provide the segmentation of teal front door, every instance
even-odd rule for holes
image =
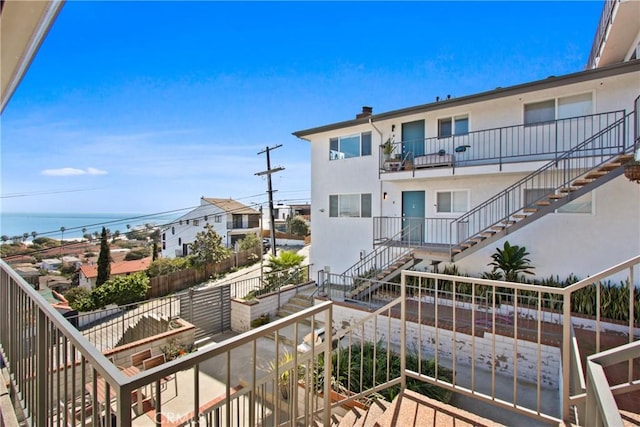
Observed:
[[[425,202],[425,191],[404,191],[402,194],[402,225],[403,229],[402,240],[408,243],[422,243],[424,239]]]
[[[409,154],[409,160],[425,154],[425,120],[418,120],[418,121],[403,123],[402,126],[402,141],[403,159],[407,158]]]

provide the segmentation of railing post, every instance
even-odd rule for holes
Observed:
[[[503,130],[501,128],[499,131],[499,171],[502,171],[502,134]]]
[[[326,309],[325,328],[325,341],[324,374],[324,384],[323,415],[325,421],[325,425],[327,425],[331,419],[331,385],[332,371],[331,373],[332,365],[332,347],[333,341],[332,332],[333,328],[332,321],[332,309],[333,305],[332,304]]]
[[[571,356],[570,352],[571,338],[571,293],[564,291],[563,295],[562,342],[561,367],[562,365],[562,387],[561,394],[562,398],[561,415],[563,420],[568,421],[570,420],[570,390]]]
[[[37,358],[36,363],[38,375],[36,377],[36,398],[34,407],[30,409],[35,421],[35,425],[39,426],[43,426],[47,425],[47,411],[48,405],[46,401],[48,380],[47,353],[47,344],[49,335],[47,329],[47,318],[44,312],[34,304],[34,309],[37,310],[37,336],[29,338],[37,340],[36,356]]]
[[[406,388],[406,352],[407,354],[406,344],[406,275],[404,271],[401,274],[401,311],[400,315],[401,327],[401,343],[400,347],[401,379],[401,391],[404,391]]]

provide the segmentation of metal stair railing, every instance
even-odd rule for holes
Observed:
[[[407,235],[410,231],[410,227],[406,227],[394,236],[390,238],[379,246],[372,252],[367,255],[343,272],[340,276],[366,278],[375,276],[378,272],[382,271],[400,259],[411,254],[412,248],[409,246],[398,244],[403,235]]]
[[[572,182],[621,154],[633,149],[633,146],[626,147],[627,122],[634,113],[630,113],[615,122],[610,126],[585,140],[585,141],[534,172],[528,175],[450,223],[450,255],[453,256],[453,249],[495,226],[508,226],[513,220],[512,216],[529,207],[535,207],[557,191],[563,189],[574,190]],[[527,190],[549,190],[543,194],[532,200],[526,197]]]

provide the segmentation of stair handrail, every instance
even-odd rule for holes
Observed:
[[[626,135],[626,122],[634,113],[630,113],[625,115],[606,128],[589,137],[582,143],[553,160],[501,191],[450,223],[450,251],[457,245],[503,221],[507,220],[514,214],[548,197],[551,193],[542,196],[528,204],[524,205],[524,200],[513,208],[509,206],[509,195],[515,191],[522,189],[524,184],[554,167],[558,169],[559,162],[577,161],[581,158],[595,158],[599,156],[589,155],[573,156],[577,153],[597,150],[601,157],[605,157],[605,150],[607,160],[592,166],[586,170],[580,170],[579,174],[569,177],[568,171],[578,169],[569,164],[562,168],[564,181],[558,186],[546,187],[553,188],[553,194],[558,189],[568,184],[573,180],[583,175],[591,169],[598,167],[616,155],[626,152],[630,147],[625,147]],[[467,233],[464,239],[458,237],[454,242],[454,229],[457,230],[461,224],[469,224],[475,215],[490,208],[495,202],[505,203],[505,209],[499,209],[504,213],[495,220],[487,221],[485,226],[479,227],[476,231]],[[603,138],[607,134],[613,130],[617,130],[622,124],[622,143],[608,146],[588,148],[588,145]],[[615,148],[620,150],[612,153]],[[483,217],[488,218],[490,214]]]
[[[398,255],[393,258],[387,257],[387,263],[378,268],[383,269],[402,257],[412,252],[410,245],[406,247],[395,244],[404,235],[411,232],[415,227],[408,227],[410,226],[404,228],[399,232],[381,244],[373,251],[345,270],[340,276],[346,277],[345,276],[355,277],[359,275],[358,271],[362,267],[368,264],[373,259],[377,258],[386,251],[390,252],[391,248],[398,250]]]

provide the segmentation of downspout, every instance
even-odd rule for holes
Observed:
[[[371,116],[370,116],[368,120],[370,125],[372,126],[375,131],[379,134],[381,143],[382,144],[383,135],[382,133],[373,123]],[[379,164],[378,171],[379,178],[380,180],[380,166]],[[380,148],[378,151],[379,160],[378,158],[378,160],[380,164],[380,158],[379,153],[380,155]]]
[[[378,198],[379,202],[379,211],[380,217],[382,217],[383,207],[383,203],[384,201],[382,196],[383,194],[383,183],[381,179],[380,180],[381,175],[380,170],[380,165],[379,163],[378,170],[378,176],[380,185]],[[379,134],[381,143],[383,138],[382,132],[374,125],[371,116],[370,116],[368,121],[372,128]],[[378,162],[380,163],[380,152],[380,148],[378,151]],[[374,225],[373,236],[375,236],[375,220]]]

